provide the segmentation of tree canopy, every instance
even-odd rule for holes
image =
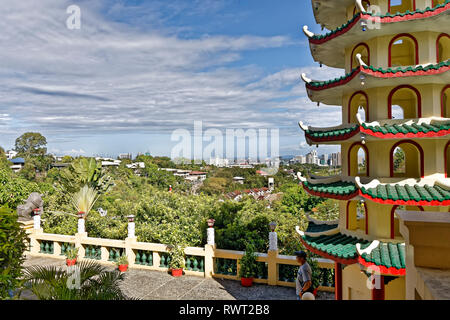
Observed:
[[[47,142],[46,138],[42,134],[34,132],[27,132],[22,135],[16,139],[15,144],[15,149],[20,155],[25,157],[36,156],[44,156],[47,152],[47,147],[46,149]]]

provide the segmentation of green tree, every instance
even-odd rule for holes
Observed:
[[[22,274],[21,270],[21,266],[24,260],[24,256],[23,254],[25,250],[26,233],[20,226],[17,220],[17,214],[7,207],[2,207],[0,210],[0,299],[7,299],[13,291],[21,285],[20,279]]]
[[[396,148],[396,149],[394,152],[394,172],[404,172],[405,168],[405,155],[404,151],[400,148]]]
[[[15,149],[19,154],[19,155],[23,156],[27,158],[31,156],[42,156],[46,154],[47,152],[46,144],[47,146],[47,141],[45,137],[39,133],[31,132],[27,132],[22,135],[16,139],[15,144]]]

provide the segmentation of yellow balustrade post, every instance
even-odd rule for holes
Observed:
[[[133,249],[132,248],[132,244],[136,243],[137,239],[135,235],[135,219],[134,215],[130,215],[126,218],[128,218],[128,235],[126,239],[125,240],[125,253],[127,257],[129,265],[130,266],[134,265],[135,263],[136,256]]]
[[[58,241],[54,241],[53,243],[54,245],[53,249],[54,248],[53,254],[57,256],[59,256],[61,253],[61,246],[59,242]]]
[[[268,261],[267,259],[268,267],[268,284],[271,285],[277,285],[278,275],[278,269],[277,262],[278,254],[278,250],[269,250],[268,253]]]
[[[109,252],[107,247],[102,246],[101,249],[101,261],[108,261],[109,256]]]
[[[30,253],[34,254],[39,253],[40,249],[40,245],[38,239],[37,241],[37,237],[38,235],[43,233],[43,229],[42,228],[40,229],[33,229],[29,235],[30,241]]]
[[[277,238],[277,234],[275,231],[277,225],[275,222],[271,222],[269,225],[271,231],[269,234],[269,239],[268,262],[268,284],[271,285],[277,285],[278,277],[278,267],[277,263],[278,253]]]
[[[208,226],[207,233],[207,243],[205,246],[204,268],[205,272],[205,277],[207,278],[211,278],[213,274],[214,270],[214,252],[216,248],[215,241],[215,237],[214,224],[215,220],[213,219],[208,219],[207,222]]]
[[[153,256],[153,266],[155,267],[159,267],[160,265],[160,252],[154,251],[152,252]]]
[[[212,278],[212,277],[214,270],[214,252],[216,248],[215,245],[206,244],[205,247],[204,267],[204,271],[206,279],[207,278]]]

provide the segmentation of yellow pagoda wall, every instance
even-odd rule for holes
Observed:
[[[385,287],[385,300],[405,300],[406,295],[405,286],[405,277],[398,277],[398,278],[389,282]]]
[[[419,64],[436,63],[436,42],[441,32],[424,31],[422,32],[414,32],[408,33],[416,39],[418,43]],[[389,64],[388,55],[390,42],[397,34],[393,34],[391,35],[381,36],[364,41],[365,44],[369,47],[370,55],[370,65],[378,67],[388,68]],[[351,57],[353,49],[360,43],[354,45],[354,46],[345,49],[345,69],[347,73],[351,71]],[[368,61],[363,61],[368,65]]]
[[[358,264],[354,264],[345,267],[342,271],[342,285],[343,283],[342,292],[342,296],[343,300],[371,300],[372,296],[371,291],[367,286],[367,275],[363,274]]]

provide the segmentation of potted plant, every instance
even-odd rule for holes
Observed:
[[[239,271],[239,275],[241,278],[241,285],[245,287],[251,287],[253,283],[253,279],[257,272],[257,257],[253,246],[249,244],[246,248],[245,254],[243,256],[239,261],[240,268]]]
[[[169,266],[173,277],[181,277],[183,273],[183,270],[185,266],[184,252],[184,248],[180,246],[172,246],[172,247],[169,252],[170,260],[170,264]]]
[[[66,256],[66,264],[68,267],[73,266],[77,263],[76,262],[78,255],[78,248],[72,247],[68,249],[65,254]]]
[[[124,254],[123,254],[118,258],[117,263],[119,271],[124,272],[126,272],[128,268],[128,264],[129,264],[127,256]]]

